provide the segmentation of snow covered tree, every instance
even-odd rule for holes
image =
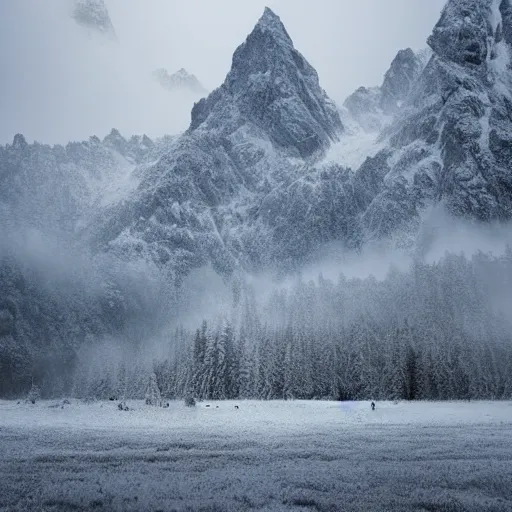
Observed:
[[[207,334],[207,323],[203,322],[201,329],[197,330],[194,338],[193,353],[193,361],[191,389],[193,395],[198,398],[206,398],[205,394],[206,392],[205,386],[206,372],[206,366],[205,366],[208,341]]]
[[[41,393],[39,386],[32,384],[31,388],[27,396],[27,401],[33,404],[34,404],[39,400]]]
[[[156,406],[161,407],[162,405],[162,401],[160,389],[159,389],[156,376],[154,372],[152,372],[149,377],[145,395],[145,401],[146,405]]]

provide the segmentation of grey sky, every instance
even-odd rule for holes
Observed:
[[[229,69],[233,52],[251,30],[267,4],[281,17],[297,47],[318,71],[323,86],[331,97],[339,102],[360,85],[375,85],[381,82],[384,73],[398,50],[405,47],[422,48],[446,0],[105,0],[120,41],[118,45],[96,37],[74,24],[68,15],[72,0],[0,0],[0,67],[2,74],[0,85],[0,142],[11,141],[14,133],[23,132],[28,138],[51,143],[82,139],[93,133],[103,137],[114,125],[126,135],[144,132],[156,136],[186,128],[193,99],[185,96],[176,97],[161,89],[152,81],[150,74],[155,68],[166,67],[172,72],[182,67],[197,75],[207,88],[212,89],[220,84]]]

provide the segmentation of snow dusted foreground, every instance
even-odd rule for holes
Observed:
[[[201,403],[190,409],[179,403],[172,403],[168,409],[146,407],[140,402],[127,403],[133,410],[126,412],[118,410],[115,402],[85,404],[72,400],[70,405],[51,407],[58,402],[40,402],[35,405],[0,401],[0,511],[129,510],[225,511],[265,510],[374,511],[379,510],[466,511],[512,511],[512,402],[443,403],[377,403],[377,410],[372,412],[368,403],[304,402],[239,402]]]

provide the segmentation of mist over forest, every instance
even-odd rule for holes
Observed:
[[[196,270],[181,283],[172,286],[159,282],[155,268],[120,265],[116,260],[66,253],[53,246],[46,256],[34,239],[29,240],[37,257],[20,265],[20,255],[4,253],[1,278],[9,299],[2,302],[2,370],[0,386],[3,396],[20,396],[36,381],[44,397],[72,396],[89,399],[144,398],[153,373],[164,398],[233,399],[237,398],[362,400],[367,399],[503,399],[511,397],[512,327],[510,318],[512,273],[512,251],[510,246],[496,252],[453,253],[447,251],[437,259],[408,257],[402,252],[379,255],[383,263],[377,265],[379,252],[345,256],[345,266],[341,261],[323,265],[327,278],[317,266],[279,280],[270,275],[253,276],[240,272],[224,280],[210,268]],[[334,277],[334,268],[347,270]],[[379,271],[376,279],[371,270],[374,266]],[[26,309],[26,297],[30,297],[30,309]],[[22,335],[26,344],[15,343]],[[349,262],[360,258],[361,265]]]

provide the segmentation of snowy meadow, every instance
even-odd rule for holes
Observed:
[[[128,402],[129,411],[119,411],[116,402],[83,403],[73,400],[68,404],[61,401],[43,401],[33,404],[0,401],[0,511],[44,510],[49,511],[88,510],[197,510],[212,511],[279,510],[360,511],[374,510],[463,511],[510,511],[512,507],[512,402],[378,402],[374,412],[368,402],[285,401],[241,401],[201,402],[191,408],[173,401],[168,408],[149,407],[138,401]]]

